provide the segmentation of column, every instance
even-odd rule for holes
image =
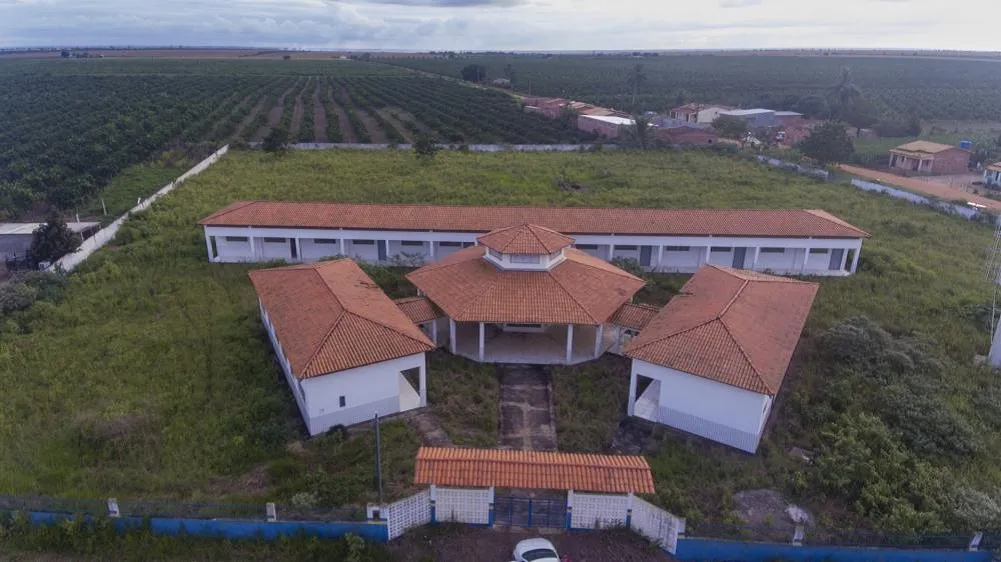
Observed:
[[[596,359],[598,357],[601,355],[603,332],[603,325],[599,324],[596,328],[595,347],[594,355]]]
[[[800,274],[805,273],[807,267],[811,248],[807,247],[803,249],[803,260],[800,269]]]
[[[294,259],[300,261],[304,261],[301,250],[301,244],[299,238],[292,238],[295,250],[295,255]]]
[[[573,324],[568,324],[567,327],[566,357],[566,363],[569,364],[571,360],[572,353],[573,335]]]
[[[206,231],[205,236],[208,258],[210,262],[214,261],[215,257],[213,253],[212,238]]]
[[[634,416],[637,384],[637,375],[635,370],[631,370],[628,399],[627,406],[627,415]]]
[[[344,236],[342,231],[339,240],[339,254],[342,256],[346,256],[345,241]]]
[[[658,250],[657,265],[655,271],[662,271],[663,263],[664,245],[658,246]]]
[[[844,271],[846,266],[848,254],[848,249],[844,249],[842,252],[842,257],[839,269],[841,270],[839,271]]]
[[[492,526],[495,521],[495,490],[493,486],[488,488],[488,526]]]
[[[450,347],[451,353],[456,354],[456,328],[455,321],[449,317],[450,343]]]
[[[478,356],[480,361],[484,360],[485,331],[483,322],[479,322],[479,329],[478,352]]]
[[[629,492],[627,496],[626,509],[626,520],[625,524],[626,528],[632,528],[632,514],[634,501],[634,496],[633,492]]]
[[[861,246],[855,250],[851,267],[850,272],[854,274],[857,270],[860,254]]]
[[[705,255],[704,259],[700,264],[700,265],[707,264],[709,263],[711,254],[711,246],[706,246],[705,249]]]
[[[572,489],[568,489],[567,494],[566,518],[565,527],[568,530],[572,528],[572,512],[573,506],[574,492]]]
[[[419,385],[420,407],[426,407],[427,405],[426,371],[426,366],[424,361],[422,361],[419,367]]]
[[[615,348],[617,353],[621,355],[622,353],[622,342],[623,328],[620,326],[616,326],[615,331],[616,329],[616,341]]]
[[[761,250],[760,246],[756,246],[754,249],[754,253],[753,258],[751,269],[756,270],[760,254],[760,250]]]
[[[607,258],[606,261],[610,261],[613,259],[614,253],[615,245],[610,243],[608,246]]]
[[[436,258],[436,243],[435,241],[431,241],[429,242],[430,248],[430,260],[435,262]]]
[[[431,327],[431,331],[432,341],[436,349],[438,345],[437,331],[438,332],[437,320],[436,318],[432,320]]]
[[[252,261],[259,261],[259,256],[257,248],[256,241],[255,237],[249,236],[248,238],[251,248]]]

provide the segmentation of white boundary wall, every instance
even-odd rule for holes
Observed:
[[[626,525],[631,496],[622,495],[588,494],[572,492],[571,529],[604,529]]]
[[[676,552],[679,535],[684,533],[685,525],[685,520],[669,513],[639,498],[633,498],[632,508],[631,525],[632,530],[647,538],[672,554]]]
[[[435,486],[432,491],[435,502],[435,521],[440,522],[455,522],[485,525],[489,523],[489,512],[493,497],[492,491],[488,489],[444,488]]]
[[[162,197],[191,177],[205,170],[228,152],[229,146],[225,145],[221,148],[197,164],[173,181],[163,187],[148,198],[140,202],[124,214],[83,242],[75,252],[66,255],[50,265],[49,270],[59,268],[67,272],[72,271],[92,254],[112,240],[121,226],[131,215],[146,210],[153,202]]]
[[[388,539],[392,540],[401,536],[408,530],[414,527],[425,525],[431,523],[431,509],[430,492],[426,490],[386,506],[384,513],[388,526]]]

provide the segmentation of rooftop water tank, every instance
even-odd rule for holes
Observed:
[[[959,143],[959,147],[963,149],[970,150],[972,149],[973,145],[972,141],[970,140],[961,140]]]

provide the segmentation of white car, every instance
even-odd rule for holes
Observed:
[[[515,546],[513,555],[516,562],[561,562],[554,546],[550,541],[540,538],[534,538],[521,541]]]

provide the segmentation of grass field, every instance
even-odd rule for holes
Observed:
[[[208,264],[197,220],[234,200],[252,198],[362,202],[680,207],[823,208],[870,232],[856,276],[823,280],[793,371],[774,411],[774,424],[756,457],[664,432],[661,450],[649,456],[658,482],[657,502],[693,521],[726,520],[732,493],[754,486],[782,489],[829,521],[897,529],[943,529],[969,525],[979,492],[992,493],[1001,483],[994,461],[1001,450],[1001,401],[991,372],[973,366],[973,354],[986,352],[988,342],[983,305],[991,297],[979,271],[992,229],[888,198],[773,171],[749,162],[695,152],[520,154],[441,153],[431,164],[420,165],[409,152],[292,152],[282,157],[237,150],[125,225],[114,245],[91,257],[72,278],[61,302],[42,302],[0,321],[0,492],[90,497],[271,498],[286,502],[297,493],[323,505],[371,500],[371,433],[341,441],[333,436],[296,445],[303,432],[294,403],[271,358],[244,265]],[[559,440],[568,449],[601,450],[623,408],[621,368],[601,362],[555,374]],[[430,361],[429,400],[459,444],[490,445],[492,434],[490,370],[441,357]],[[385,435],[390,496],[406,493],[418,437],[402,424],[386,424]],[[642,299],[662,303],[683,283],[684,276],[658,277]],[[817,452],[816,466],[806,466],[786,454],[792,444]],[[375,279],[400,294],[399,272],[379,270]],[[563,192],[555,180],[570,177],[585,188],[580,192]],[[449,392],[469,397],[477,406],[466,408]],[[842,321],[864,315],[878,326]]]

